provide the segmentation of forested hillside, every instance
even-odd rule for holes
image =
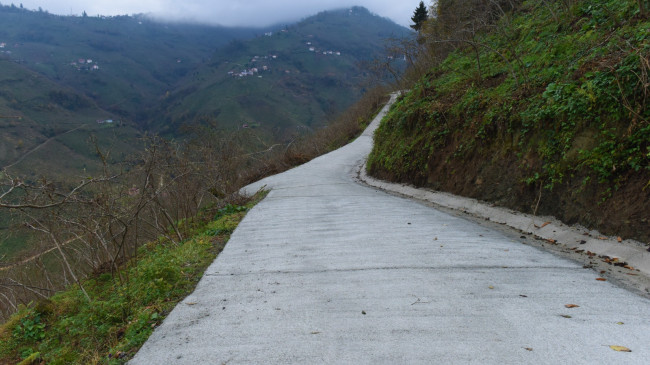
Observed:
[[[186,74],[208,60],[218,48],[235,39],[250,39],[264,30],[251,28],[229,28],[183,24],[165,24],[153,21],[144,15],[100,17],[51,15],[45,11],[31,11],[14,6],[0,6],[0,33],[1,55],[39,73],[57,83],[83,93],[94,100],[98,105],[114,114],[139,124],[144,122],[148,116],[147,111]]]
[[[389,20],[372,14],[364,7],[322,12],[295,24],[270,31],[250,41],[233,41],[213,55],[212,59],[188,75],[176,90],[163,97],[155,114],[162,118],[151,121],[150,128],[177,135],[181,127],[194,124],[215,124],[221,127],[259,128],[272,135],[274,140],[286,140],[294,136],[312,132],[326,123],[355,102],[370,86],[368,64],[373,60],[387,57],[385,50],[387,40],[403,38],[410,32]],[[396,61],[396,67],[404,66],[404,61]]]
[[[396,104],[377,132],[368,168],[373,175],[395,181],[406,182],[476,198],[539,215],[553,215],[565,221],[598,229],[605,234],[650,241],[650,115],[649,102],[650,40],[649,3],[643,0],[547,0],[541,1],[439,0],[419,32],[419,39],[410,46],[410,52],[419,60],[404,83],[410,90]]]
[[[159,23],[143,15],[102,17],[52,15],[44,11],[30,11],[14,5],[0,5],[0,62],[4,64],[0,78],[0,125],[6,133],[0,149],[0,167],[10,167],[13,174],[36,175],[71,171],[60,164],[69,153],[77,170],[98,168],[97,160],[92,167],[88,160],[96,160],[85,142],[91,134],[97,134],[100,141],[109,140],[115,126],[125,127],[116,144],[101,144],[111,149],[113,161],[120,161],[140,146],[136,132],[162,134],[171,138],[183,137],[200,126],[217,126],[222,129],[255,128],[259,138],[252,138],[250,149],[279,142],[285,142],[323,126],[359,98],[368,88],[368,68],[363,64],[384,56],[385,39],[404,37],[408,30],[361,7],[323,12],[295,24],[261,28],[228,28],[213,26]],[[47,139],[73,129],[77,132],[66,137],[74,147],[67,150],[57,138],[46,153],[24,155]]]

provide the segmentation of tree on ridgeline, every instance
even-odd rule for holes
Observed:
[[[419,31],[424,23],[428,18],[429,14],[427,9],[423,1],[420,1],[419,6],[415,9],[414,14],[411,18],[411,20],[415,23],[412,25],[410,25],[410,27],[417,31]]]

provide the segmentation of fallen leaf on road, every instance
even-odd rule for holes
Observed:
[[[607,240],[607,237],[602,236],[598,236],[598,239],[603,240]]]
[[[618,322],[615,324],[622,325],[625,323],[623,322]]]
[[[561,317],[566,318],[572,318],[572,316],[568,315],[561,315]]]
[[[525,347],[527,348],[523,348],[528,351],[533,351],[533,348]]]
[[[607,279],[605,278],[599,277],[595,279],[598,281],[607,281]]]
[[[195,305],[198,303],[196,302],[187,302],[184,304],[191,305]]]
[[[322,333],[319,331],[314,331],[310,333],[313,335]]]
[[[609,347],[614,350],[616,351],[623,352],[633,352],[630,349],[624,346],[610,345]]]
[[[551,223],[549,220],[548,222],[545,222],[539,227],[542,228],[546,226]]]
[[[622,242],[622,237],[618,236],[620,237],[617,237],[617,241],[620,242]]]
[[[579,307],[579,305],[573,304],[566,304],[565,307],[568,308],[574,308]]]
[[[550,239],[546,239],[546,241],[548,241],[550,243],[555,244],[556,242],[556,240],[552,239],[548,238]]]
[[[494,286],[491,285],[487,287],[490,289],[494,289]]]

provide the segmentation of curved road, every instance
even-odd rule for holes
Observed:
[[[407,199],[396,197],[356,183],[353,175],[371,148],[372,133],[379,119],[352,144],[285,173],[270,177],[246,188],[252,192],[264,185],[272,189],[267,197],[247,214],[216,261],[209,267],[194,293],[178,305],[141,349],[130,364],[258,364],[313,363],[365,364],[440,363],[510,364],[607,363],[646,364],[650,356],[650,301],[606,282],[597,281],[598,274],[575,263],[507,238],[504,234]],[[616,352],[610,345],[626,346],[633,352]]]

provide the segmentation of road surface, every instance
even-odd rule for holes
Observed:
[[[414,201],[394,196],[355,182],[354,174],[370,150],[375,124],[353,143],[302,166],[251,185],[247,189],[252,192],[265,185],[272,191],[245,217],[216,261],[209,267],[194,293],[179,303],[129,364],[414,364],[451,363],[500,364],[605,364],[610,363],[647,364],[650,358],[650,300],[598,279],[599,274],[571,261],[517,241],[500,232]],[[632,352],[618,352],[610,345],[628,347]]]

